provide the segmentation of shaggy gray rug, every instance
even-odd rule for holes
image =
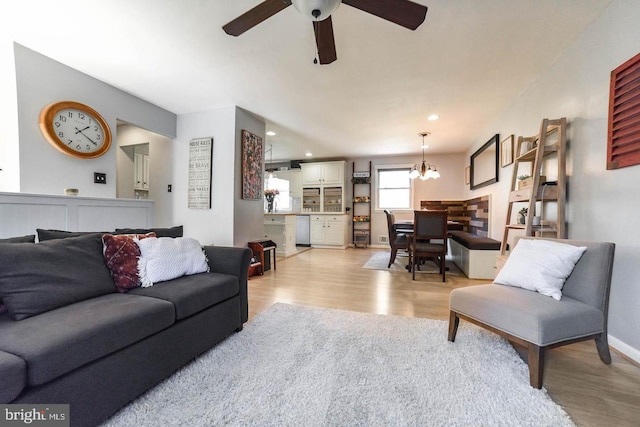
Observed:
[[[573,426],[571,419],[543,390],[530,388],[527,367],[509,344],[495,335],[462,321],[455,344],[447,341],[447,323],[442,321],[359,313],[280,304],[276,304],[259,315],[239,333],[232,336],[125,408],[105,424],[111,426],[390,426]]]

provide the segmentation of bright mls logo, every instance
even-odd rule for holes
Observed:
[[[70,412],[68,404],[54,404],[50,405],[42,404],[33,405],[25,404],[4,404],[0,406],[0,427],[27,426],[58,427],[69,427]]]

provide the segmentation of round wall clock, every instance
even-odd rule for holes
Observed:
[[[50,104],[43,108],[39,117],[39,125],[44,136],[51,145],[63,153],[77,158],[88,159],[100,157],[107,152],[111,145],[112,137],[110,129],[107,123],[97,111],[90,107],[74,101],[63,101]]]

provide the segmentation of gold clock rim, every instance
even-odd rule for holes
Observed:
[[[112,140],[111,130],[104,118],[93,108],[81,103],[74,101],[58,101],[45,106],[41,111],[39,117],[39,125],[42,133],[46,140],[55,148],[59,151],[70,156],[82,159],[90,159],[97,158],[105,154],[109,150]],[[105,141],[102,147],[94,152],[90,153],[84,153],[78,152],[70,148],[56,137],[53,125],[53,118],[58,112],[68,108],[72,108],[84,111],[92,116],[103,128]]]

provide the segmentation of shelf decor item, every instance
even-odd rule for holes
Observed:
[[[518,223],[521,224],[525,224],[526,220],[525,219],[528,212],[528,208],[522,208],[518,213]]]

